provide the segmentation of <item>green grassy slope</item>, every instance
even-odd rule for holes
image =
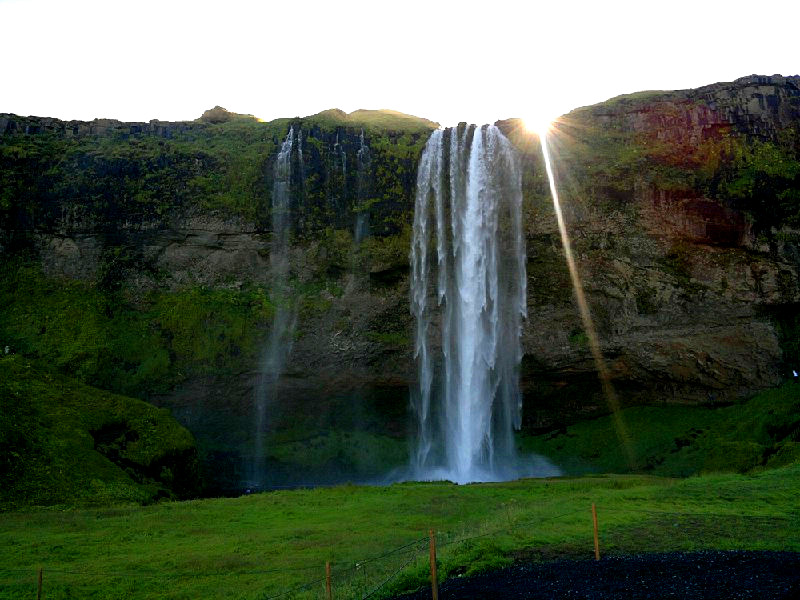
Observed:
[[[630,435],[630,448],[639,470],[663,476],[686,476],[698,473],[718,471],[746,472],[754,469],[781,466],[800,458],[800,385],[788,383],[779,388],[766,391],[747,401],[720,408],[693,406],[653,406],[629,408],[621,411],[621,417]],[[546,455],[567,473],[574,474],[609,472],[623,473],[631,471],[625,446],[621,443],[611,415],[597,419],[584,421],[550,434],[522,439],[522,449]]]
[[[29,505],[100,505],[130,502],[145,503],[164,497],[183,497],[195,495],[199,488],[197,456],[192,436],[165,412],[139,400],[105,392],[53,372],[17,355],[0,356],[0,463],[0,507],[7,508]]]
[[[310,124],[331,127],[362,127],[367,131],[374,132],[389,131],[398,131],[422,133],[438,128],[438,124],[427,119],[388,109],[373,110],[361,109],[349,113],[336,109],[329,109],[305,118]]]
[[[538,560],[562,556],[592,557],[591,502],[598,505],[602,553],[713,548],[800,550],[800,465],[750,475],[711,475],[680,480],[641,476],[612,476],[539,480],[460,486],[441,483],[364,487],[344,486],[335,488],[267,493],[233,499],[219,499],[123,508],[0,514],[0,598],[14,598],[33,593],[36,569],[43,565],[46,598],[269,598],[306,583],[310,586],[289,597],[320,597],[324,589],[324,563],[332,560],[335,598],[360,597],[394,575],[381,591],[415,588],[426,583],[427,529],[437,530],[441,578],[501,566],[519,558]]]

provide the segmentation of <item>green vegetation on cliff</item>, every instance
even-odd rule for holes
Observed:
[[[786,130],[777,143],[756,141],[749,144],[739,143],[728,149],[728,160],[721,163],[705,184],[712,196],[729,200],[734,208],[740,208],[750,214],[757,229],[754,233],[772,236],[772,230],[784,227],[796,228],[800,226],[800,151],[792,147],[797,136],[794,130]]]
[[[438,124],[426,119],[387,109],[377,110],[360,109],[349,113],[336,109],[330,109],[305,118],[310,124],[331,129],[338,127],[345,127],[362,128],[368,133],[378,133],[388,131],[398,131],[412,134],[427,133],[438,127]]]
[[[142,127],[118,123],[102,135],[71,135],[34,126],[35,133],[16,132],[0,135],[0,228],[18,232],[29,229],[105,230],[142,228],[151,223],[167,224],[184,215],[218,210],[227,218],[239,216],[262,228],[268,227],[273,159],[290,126],[303,133],[304,181],[294,186],[297,232],[312,232],[335,224],[352,226],[358,205],[368,199],[380,216],[376,233],[391,233],[399,227],[398,217],[407,210],[407,199],[415,180],[416,163],[429,133],[437,124],[394,111],[357,111],[349,115],[333,109],[307,118],[281,119],[265,123],[250,118],[206,119],[193,123],[166,124],[156,132],[140,131]],[[357,159],[362,129],[371,152],[369,197],[358,198]]]
[[[14,353],[50,366],[54,376],[66,376],[89,385],[120,394],[156,401],[188,381],[233,380],[254,371],[273,317],[273,302],[264,286],[248,286],[232,289],[191,286],[179,291],[152,291],[133,303],[123,292],[87,282],[44,276],[38,264],[19,258],[0,267],[0,349],[8,345]],[[271,409],[271,430],[264,445],[276,477],[302,477],[303,481],[377,478],[406,461],[406,441],[384,434],[383,425],[365,421],[367,399],[345,396],[337,399],[313,398],[299,409],[291,403]],[[243,478],[241,453],[252,453],[246,438],[252,430],[249,396],[243,403],[226,385],[216,413],[190,418],[204,472],[204,484],[213,490],[238,488]],[[312,320],[330,310],[331,300],[342,293],[325,271],[348,268],[353,260],[374,264],[379,273],[390,271],[405,253],[393,241],[396,236],[367,241],[364,254],[352,255],[352,237],[345,231],[321,239],[316,277],[306,283],[293,281],[292,291],[303,318]],[[393,347],[408,340],[392,329],[392,323],[382,321],[370,342]],[[334,420],[317,420],[319,404],[338,407]],[[404,423],[405,401],[396,399],[400,408],[388,410],[393,419]],[[10,446],[19,445],[18,454],[27,452],[25,438],[14,439]],[[181,406],[173,407],[182,419]]]
[[[0,341],[22,354],[42,360],[85,383],[115,392],[143,397],[163,391],[192,374],[220,374],[239,370],[241,358],[255,356],[272,314],[272,305],[263,288],[251,287],[240,290],[189,288],[176,293],[154,292],[138,306],[131,304],[121,294],[79,281],[48,278],[42,274],[39,266],[16,259],[1,267],[0,292]]]
[[[199,467],[193,437],[165,411],[139,400],[109,393],[83,384],[17,355],[0,355],[0,408],[3,418],[0,422],[0,507],[5,508],[33,505],[104,505],[126,503],[147,503],[162,498],[191,497],[200,491]]]

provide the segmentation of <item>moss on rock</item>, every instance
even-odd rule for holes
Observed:
[[[196,496],[201,488],[194,438],[166,412],[142,401],[101,391],[54,372],[18,355],[0,355],[0,403],[4,417],[0,433],[0,448],[4,457],[0,467],[0,504],[6,507],[61,504],[76,505],[122,503],[149,503],[161,498],[182,498]]]

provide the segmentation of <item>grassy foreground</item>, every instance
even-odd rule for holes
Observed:
[[[800,549],[800,464],[748,475],[708,475],[680,480],[637,475],[592,476],[458,486],[442,483],[410,483],[381,487],[343,487],[266,493],[238,498],[166,503],[142,507],[20,512],[0,514],[0,598],[32,597],[36,589],[36,569],[43,566],[45,598],[223,598],[322,597],[324,593],[324,563],[332,561],[335,598],[362,598],[383,584],[373,597],[425,585],[427,574],[427,529],[437,530],[441,578],[502,566],[517,558],[592,557],[591,502],[598,505],[602,553],[703,549]]]

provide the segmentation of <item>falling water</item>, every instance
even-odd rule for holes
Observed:
[[[458,482],[500,480],[556,471],[538,456],[521,461],[515,450],[513,432],[521,423],[521,396],[518,383],[518,369],[522,354],[520,341],[521,323],[526,314],[526,259],[521,220],[521,173],[514,149],[496,126],[462,127],[435,131],[427,143],[419,164],[411,255],[411,309],[416,319],[415,354],[418,365],[418,386],[411,397],[418,424],[416,447],[412,455],[411,476],[418,479],[447,479]],[[434,336],[440,336],[441,351],[435,350]]]
[[[360,244],[369,234],[369,209],[365,205],[369,198],[369,169],[371,165],[371,155],[370,150],[365,141],[364,132],[362,128],[360,136],[360,145],[357,154],[357,203],[358,211],[356,217],[356,221],[354,235],[354,240],[356,244]]]
[[[337,132],[336,138],[335,147],[340,154],[342,175],[344,181],[346,181],[347,173],[346,158],[346,154],[339,142],[339,135]]]
[[[332,205],[337,213],[342,211],[347,193],[347,160],[346,153],[339,139],[339,134],[337,131],[327,167],[325,171],[325,179],[326,197],[328,204]]]
[[[264,448],[267,408],[276,395],[278,379],[285,368],[291,350],[296,319],[296,313],[291,302],[288,283],[289,265],[289,242],[291,227],[290,194],[292,166],[292,156],[296,141],[299,161],[302,165],[300,134],[296,134],[291,127],[275,160],[271,210],[272,222],[272,237],[270,255],[270,272],[272,295],[276,305],[271,331],[261,359],[259,376],[255,398],[255,445],[249,485],[253,487],[263,487],[265,483],[265,455]]]

